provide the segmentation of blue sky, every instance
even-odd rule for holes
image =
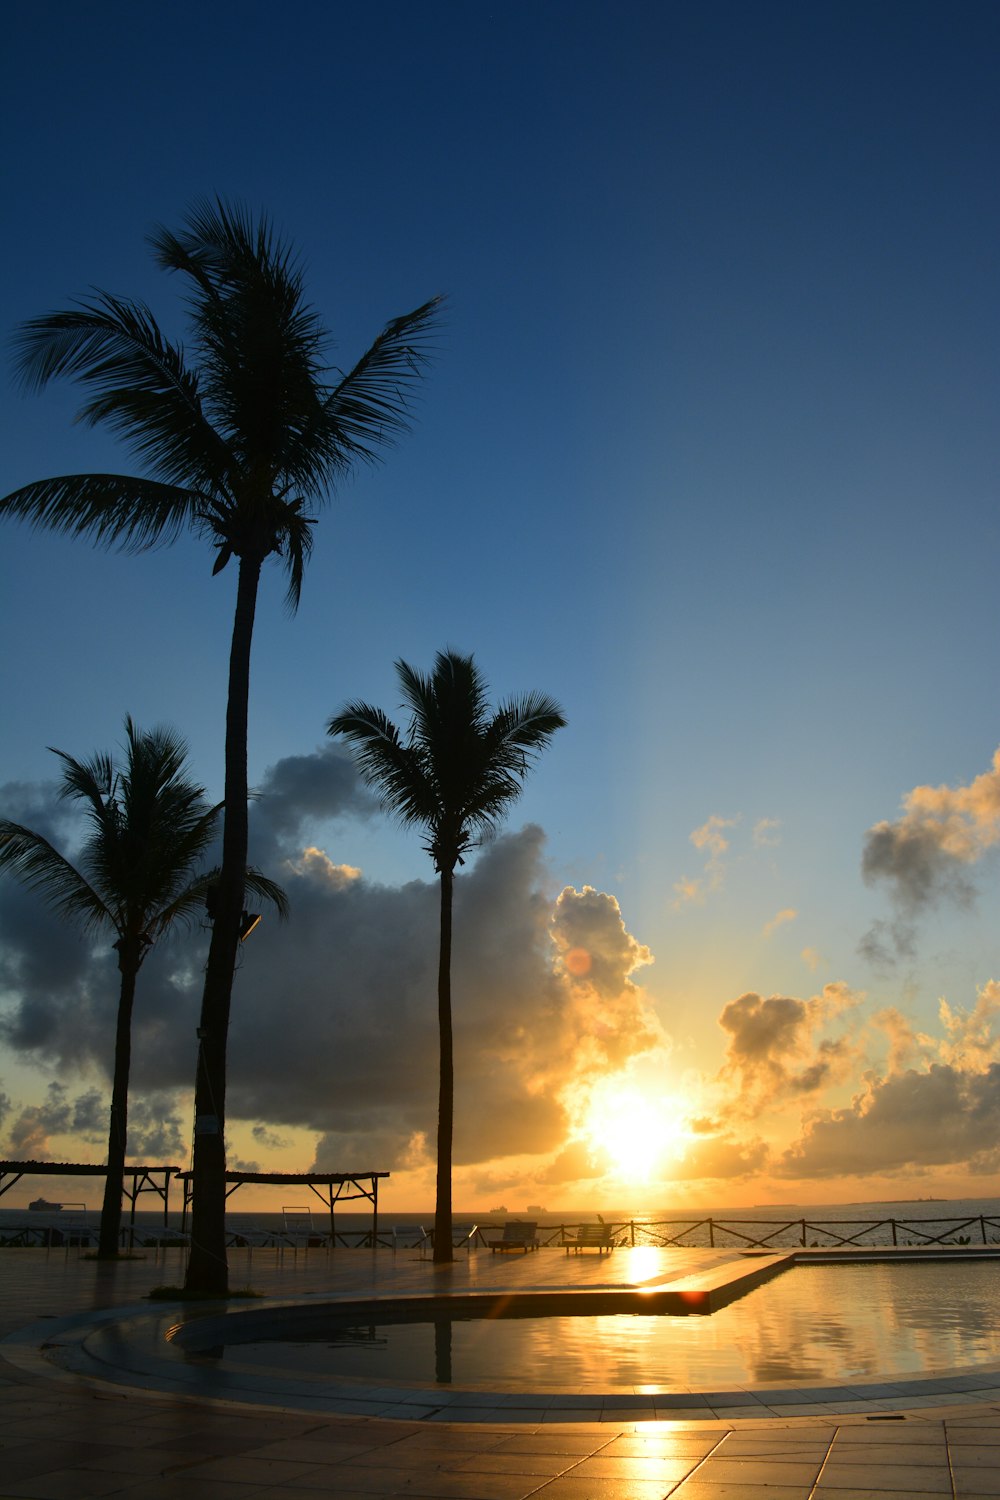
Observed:
[[[521,1058],[512,1089],[561,1101],[532,1154],[484,1138],[460,1170],[470,1206],[502,1194],[590,1195],[625,1181],[588,1126],[599,1081],[634,1139],[640,1096],[701,1121],[651,1179],[658,1194],[759,1202],[799,1190],[788,1162],[834,1197],[892,1186],[997,1188],[994,1165],[970,1148],[970,1120],[992,1110],[993,1054],[943,1023],[940,999],[990,1025],[998,952],[991,767],[997,743],[998,375],[998,12],[991,4],[399,4],[171,7],[37,5],[9,15],[2,107],[9,144],[3,329],[99,286],[147,300],[172,331],[183,328],[176,288],[151,266],[143,234],[216,191],[266,209],[303,252],[309,290],[348,366],[389,318],[443,292],[449,311],[412,434],[324,508],[298,616],[284,614],[279,572],[266,577],[255,640],[250,779],[324,746],[324,721],[350,696],[395,706],[394,658],[426,666],[444,645],[474,651],[498,696],[536,686],[560,699],[569,719],[514,811],[510,857],[523,891],[551,905],[567,885],[653,957],[601,998],[633,1040],[565,1078]],[[3,699],[10,705],[0,764],[10,817],[53,768],[46,744],[83,754],[117,743],[124,714],[179,728],[210,793],[221,792],[222,698],[233,583],[195,540],[131,559],[9,525],[2,532]],[[25,927],[5,926],[5,1124],[66,1122],[66,1102],[101,1092],[100,954],[71,981],[93,987],[93,1031],[67,1049],[29,1022],[41,1001],[24,974]],[[4,380],[2,492],[48,473],[122,468],[128,460],[107,435],[74,426],[71,387],[25,398]],[[278,854],[316,846],[376,900],[431,877],[418,840],[344,808],[339,792]],[[923,1146],[813,1161],[819,1125],[868,1139],[896,1084],[917,1094],[942,1079],[956,1089],[954,1150]],[[307,1111],[283,1120],[279,1092],[250,1086],[240,1151],[253,1124],[282,1135],[276,1165],[361,1147],[369,1124]],[[540,917],[522,1015],[551,984],[577,1054],[593,1054],[592,1025]],[[419,1208],[426,1107],[417,1097],[390,1137],[374,1137]],[[99,1137],[19,1126],[21,1148],[99,1156]],[[861,878],[867,830],[889,821],[889,860]],[[139,1017],[139,1081],[162,1114],[186,1110],[158,1093]],[[946,784],[950,799],[898,822],[908,792]],[[728,1007],[746,993],[762,997],[756,1034],[739,1029]],[[592,1156],[580,1177],[559,1176],[551,1163],[583,1139]],[[59,1016],[73,1008],[73,985],[36,975]],[[275,1006],[246,961],[247,1014]],[[332,1014],[351,1004],[316,948]],[[727,1172],[722,1146],[763,1142]],[[920,855],[929,884],[916,896],[906,859]],[[715,1170],[694,1170],[707,1138],[719,1145]],[[496,1057],[497,1037],[470,1031],[468,1045]],[[516,918],[501,900],[482,940]],[[496,898],[502,849],[481,879]],[[180,1043],[169,1099],[184,1099]]]

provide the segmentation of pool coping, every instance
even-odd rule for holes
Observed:
[[[608,1284],[570,1291],[485,1289],[478,1292],[347,1297],[318,1293],[267,1301],[266,1308],[243,1300],[192,1309],[190,1304],[144,1302],[32,1324],[0,1340],[0,1351],[8,1362],[35,1375],[169,1395],[184,1400],[289,1412],[469,1423],[676,1421],[688,1422],[843,1417],[878,1422],[1000,1401],[1000,1364],[965,1366],[888,1380],[875,1377],[824,1384],[769,1382],[710,1389],[649,1383],[594,1392],[569,1392],[543,1382],[538,1389],[511,1391],[478,1383],[476,1387],[373,1383],[355,1379],[213,1366],[189,1357],[184,1332],[200,1329],[204,1344],[236,1317],[262,1323],[298,1310],[305,1317],[320,1307],[377,1310],[383,1315],[402,1305],[429,1309],[514,1301],[563,1313],[588,1303],[598,1311],[671,1311],[671,1298],[686,1299],[685,1312],[713,1311],[791,1265],[821,1257],[798,1250],[748,1256],[739,1262],[680,1277],[658,1277],[643,1285]],[[920,1254],[879,1252],[877,1261],[998,1258],[997,1253]],[[836,1253],[836,1260],[872,1260],[872,1252]]]

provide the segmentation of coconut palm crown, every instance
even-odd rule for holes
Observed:
[[[222,806],[209,806],[202,788],[186,777],[184,742],[163,727],[142,733],[127,717],[124,764],[118,770],[108,753],[81,762],[61,750],[52,751],[63,762],[59,796],[83,805],[89,830],[75,866],[40,834],[11,821],[0,819],[0,868],[41,894],[57,913],[86,932],[113,931],[120,979],[106,1180],[98,1254],[111,1257],[118,1251],[127,1131],[127,1104],[131,1046],[131,1022],[138,971],[151,947],[174,924],[190,925],[203,911],[211,873],[193,874],[215,835]],[[284,892],[253,870],[248,875],[248,887],[286,911]]]
[[[494,713],[489,706],[489,689],[472,657],[448,651],[437,654],[432,674],[424,675],[400,659],[395,666],[410,720],[403,732],[380,709],[359,701],[349,704],[329,721],[328,732],[347,739],[364,780],[379,792],[384,808],[406,825],[424,829],[424,845],[440,877],[441,909],[438,991],[440,1061],[434,1258],[438,1263],[453,1260],[451,1183],[454,1077],[451,993],[452,918],[454,870],[468,852],[495,834],[519,793],[531,765],[565,721],[559,705],[537,692],[501,704]]]
[[[88,394],[78,416],[88,425],[105,425],[125,440],[143,473],[67,475],[33,482],[0,499],[0,514],[130,551],[173,539],[187,525],[213,543],[215,574],[236,558],[238,570],[227,697],[223,853],[202,1007],[196,1085],[191,1250],[185,1286],[191,1294],[224,1295],[229,1291],[225,1236],[225,1118],[227,1037],[247,861],[247,749],[250,657],[260,572],[266,558],[277,555],[286,573],[288,606],[297,607],[315,519],[305,509],[320,506],[355,464],[370,462],[407,427],[413,391],[426,366],[441,299],[433,299],[389,323],[347,374],[327,364],[330,336],[304,294],[301,270],[266,218],[219,199],[196,204],[178,233],[158,227],[149,240],[158,267],[184,278],[190,334],[186,347],[167,338],[145,304],[104,293],[24,323],[15,340],[16,370],[25,389],[39,389],[57,376],[76,380]]]

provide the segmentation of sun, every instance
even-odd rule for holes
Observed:
[[[633,1083],[611,1078],[599,1083],[592,1089],[580,1133],[595,1153],[608,1162],[608,1173],[624,1183],[640,1183],[649,1181],[665,1169],[668,1163],[682,1156],[691,1136],[685,1122],[686,1110],[678,1097],[665,1094],[651,1095]]]

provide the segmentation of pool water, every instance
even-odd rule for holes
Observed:
[[[395,1383],[483,1385],[502,1390],[547,1389],[605,1391],[620,1386],[641,1390],[669,1390],[778,1382],[811,1384],[869,1377],[913,1376],[976,1363],[1000,1363],[1000,1262],[801,1266],[770,1281],[708,1317],[630,1314],[347,1324],[324,1311],[308,1335],[226,1345],[225,1360],[238,1365]]]

